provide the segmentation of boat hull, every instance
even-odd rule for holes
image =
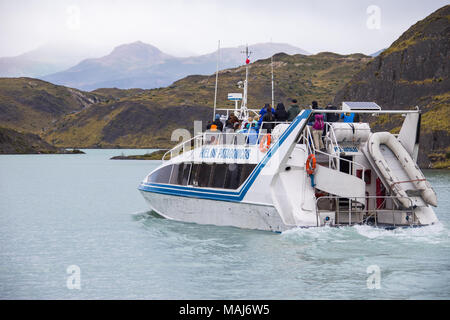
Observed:
[[[293,228],[284,224],[275,207],[268,205],[263,205],[240,202],[233,202],[203,199],[157,193],[140,190],[144,198],[149,205],[151,209],[165,218],[179,221],[221,226],[230,226],[248,229],[253,229],[278,232]]]

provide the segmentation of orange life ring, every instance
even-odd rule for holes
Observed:
[[[316,159],[314,154],[310,154],[307,159],[306,164],[306,170],[309,175],[313,174],[315,172],[316,166]]]
[[[271,142],[271,135],[270,133],[263,136],[260,142],[260,151],[263,152],[267,152],[269,150]]]

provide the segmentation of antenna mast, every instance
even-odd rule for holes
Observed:
[[[271,75],[272,91],[272,108],[274,108],[274,80],[273,63],[273,55],[271,58]]]
[[[241,53],[245,53],[246,57],[246,77],[244,83],[244,94],[243,99],[241,105],[241,110],[240,117],[245,119],[248,118],[247,101],[247,97],[248,79],[248,75],[250,59],[249,59],[252,52],[248,50],[248,44],[246,45],[246,49],[245,51],[241,51]]]
[[[220,39],[218,42],[217,63],[216,74],[215,90],[214,103],[213,121],[215,120],[216,108],[217,98],[218,80],[219,65],[220,53]]]

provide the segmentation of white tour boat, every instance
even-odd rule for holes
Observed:
[[[438,221],[432,207],[437,205],[436,194],[417,164],[420,130],[420,110],[383,110],[374,102],[343,102],[340,110],[303,109],[292,122],[273,123],[274,128],[270,134],[259,131],[256,138],[249,139],[253,133],[211,131],[199,132],[190,140],[182,142],[164,155],[162,164],[145,177],[138,187],[153,211],[166,218],[180,221],[282,232],[293,227],[336,226],[360,224],[388,227],[430,225]],[[401,114],[405,118],[398,135],[387,132],[373,132],[368,122],[349,123],[339,122],[325,122],[324,148],[320,150],[314,147],[311,128],[308,124],[316,113],[326,114],[330,113],[341,114],[345,112],[359,114],[362,118],[375,117],[381,114]],[[252,113],[257,114],[259,110],[247,108],[248,60],[246,78],[243,84],[243,96],[240,108],[230,109],[214,109],[214,113],[219,112],[228,115],[233,111],[244,123]]]

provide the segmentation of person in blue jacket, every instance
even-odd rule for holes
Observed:
[[[348,123],[353,123],[354,115],[356,114],[352,113],[343,113],[340,115],[340,119],[343,119],[343,122]]]
[[[260,117],[258,123],[258,127],[261,127],[261,123],[263,122],[263,118],[266,113],[267,113],[267,109],[270,108],[271,108],[272,111],[272,114],[275,114],[275,111],[272,106],[272,109],[270,105],[271,104],[265,104],[263,108],[261,109],[259,113]]]
[[[238,131],[238,133],[241,133],[246,135],[247,137],[247,143],[250,144],[257,144],[258,142],[258,134],[255,128],[255,122],[250,122],[252,123],[247,123],[244,129]]]
[[[359,114],[357,114],[348,112],[346,113],[341,114],[340,119],[344,119],[343,120],[344,123],[348,123],[359,122]]]
[[[248,144],[257,144],[258,142],[258,133],[255,127],[255,123],[254,122],[249,124],[250,128],[248,130]]]

